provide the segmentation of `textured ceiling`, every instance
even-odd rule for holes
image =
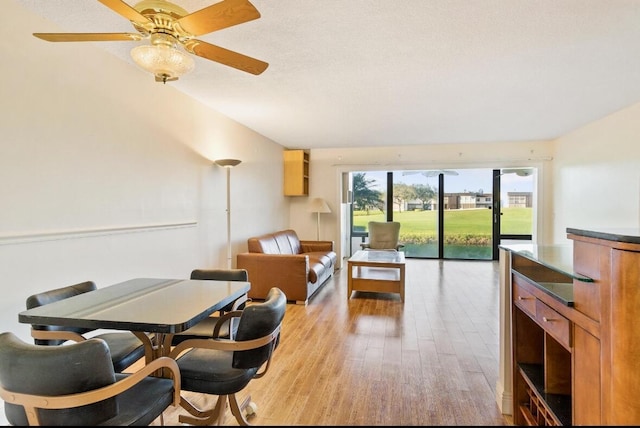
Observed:
[[[169,84],[231,118],[289,148],[319,148],[541,140],[552,139],[640,101],[640,0],[252,0],[262,18],[199,37],[203,40],[270,63],[265,73],[256,76],[196,57],[196,70]],[[50,28],[30,28],[29,32],[128,32],[134,30],[127,20],[94,0],[13,0],[51,21]],[[140,72],[129,57],[130,48],[147,42],[95,42],[96,49],[104,49],[131,63],[132,72]],[[213,0],[174,0],[190,13],[212,4]]]

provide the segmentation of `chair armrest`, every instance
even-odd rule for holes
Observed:
[[[68,341],[81,342],[88,339],[77,332],[61,330],[39,330],[32,328],[31,333],[32,338],[40,340],[63,340]]]
[[[249,299],[247,294],[246,293],[234,301],[231,311],[235,311],[239,310],[241,306],[249,302],[252,299]]]
[[[315,241],[301,240],[300,242],[302,253],[310,252],[333,251],[334,245],[334,241]]]
[[[229,320],[230,324],[229,330],[230,338],[233,339],[233,331],[231,323],[231,318],[238,318],[242,315],[242,310],[235,310],[222,314],[224,315],[220,316],[216,322],[212,331],[212,339],[218,339],[220,335],[219,333],[221,328],[226,321]]]
[[[236,341],[232,339],[190,339],[183,341],[173,348],[168,358],[177,359],[184,351],[195,348],[202,349],[208,349],[224,351],[240,351],[256,349],[278,340],[281,328],[281,324],[269,334],[256,339],[241,341]]]
[[[57,396],[44,396],[12,392],[0,387],[0,398],[9,403],[24,406],[30,424],[39,425],[36,409],[64,409],[82,406],[98,402],[115,396],[131,388],[155,372],[165,368],[169,370],[174,384],[173,407],[180,405],[181,378],[177,363],[169,357],[161,357],[154,360],[137,371],[110,385],[97,389],[80,393]]]

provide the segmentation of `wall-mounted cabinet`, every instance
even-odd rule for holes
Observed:
[[[284,167],[284,196],[308,196],[309,192],[309,153],[304,150],[285,150],[283,153]]]

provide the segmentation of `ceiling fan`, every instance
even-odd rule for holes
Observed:
[[[511,174],[516,174],[517,176],[524,177],[532,175],[533,171],[531,168],[505,168],[507,169],[502,169],[500,175]]]
[[[457,171],[449,170],[444,170],[440,169],[439,170],[435,170],[413,171],[406,171],[401,174],[403,175],[422,174],[423,176],[428,177],[435,177],[440,175],[441,174],[446,175],[450,175],[455,176],[459,175]]]
[[[261,16],[257,9],[247,0],[224,0],[194,12],[189,13],[179,6],[166,0],[142,0],[132,6],[121,0],[97,0],[131,22],[138,33],[33,33],[35,37],[51,42],[114,41],[137,41],[150,38],[150,45],[137,46],[131,50],[132,59],[142,68],[154,74],[157,82],[175,81],[182,75],[192,70],[194,65],[193,58],[184,51],[258,76],[268,67],[268,63],[197,39],[195,37],[256,19]]]

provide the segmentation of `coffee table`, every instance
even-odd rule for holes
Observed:
[[[353,291],[363,291],[385,293],[399,293],[402,302],[404,302],[405,294],[405,255],[403,251],[387,250],[359,250],[352,257],[347,260],[348,292],[348,297],[350,299]]]

